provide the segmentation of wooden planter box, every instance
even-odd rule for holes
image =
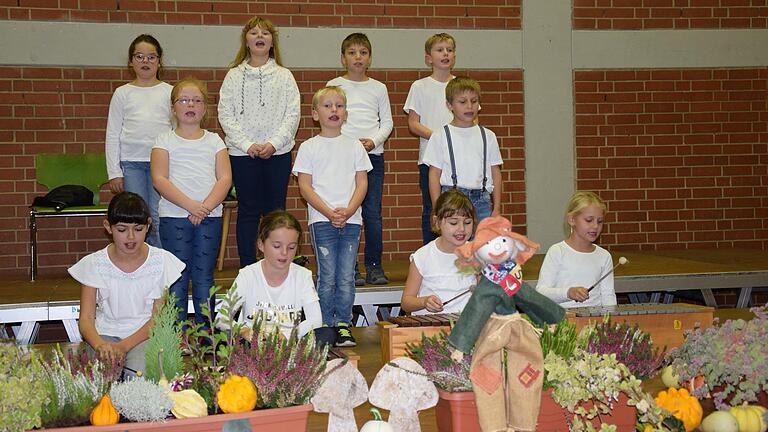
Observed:
[[[68,428],[46,429],[46,431],[59,432],[124,432],[161,430],[165,432],[220,432],[226,422],[246,419],[254,430],[299,431],[306,431],[309,413],[312,409],[312,404],[298,406],[282,408],[262,409],[243,413],[210,415],[205,417],[186,419],[175,419],[160,423],[122,423],[106,426],[85,426]]]

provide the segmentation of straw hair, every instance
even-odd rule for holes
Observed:
[[[570,235],[571,228],[568,222],[568,218],[577,216],[581,211],[590,206],[595,206],[603,210],[604,212],[607,211],[607,205],[605,201],[592,191],[577,191],[570,198],[567,205],[564,220],[564,231],[566,236]]]

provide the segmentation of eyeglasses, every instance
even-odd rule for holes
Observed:
[[[176,99],[175,103],[177,102],[182,104],[183,105],[188,105],[191,101],[195,104],[202,104],[205,102],[204,99],[198,98],[188,98],[184,97],[182,98]]]
[[[132,56],[136,61],[141,62],[146,61],[150,63],[154,63],[159,59],[159,55],[151,54],[136,53]]]

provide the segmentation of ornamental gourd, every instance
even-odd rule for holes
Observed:
[[[193,389],[187,389],[177,392],[170,391],[168,395],[174,403],[171,412],[177,419],[202,417],[208,415],[207,405],[203,397]]]
[[[661,391],[656,398],[655,401],[658,406],[667,410],[675,417],[682,421],[687,432],[693,431],[702,422],[703,411],[699,401],[694,397],[685,389],[668,388],[666,391]]]
[[[730,408],[730,412],[736,417],[739,427],[739,432],[766,432],[768,427],[763,417],[766,411],[766,408],[756,405],[749,405],[745,404],[743,405]]]
[[[250,379],[244,376],[232,375],[220,386],[217,395],[218,405],[224,413],[235,413],[251,411],[256,407],[257,397],[257,389]]]
[[[374,408],[371,408],[370,411],[373,415],[375,419],[366,422],[360,430],[360,432],[394,432],[394,430],[390,424],[382,419],[381,415],[378,409]]]
[[[667,365],[662,371],[661,376],[662,383],[668,388],[672,387],[673,388],[680,388],[678,374],[675,373],[671,365]]]
[[[90,421],[92,425],[110,425],[119,423],[120,415],[113,405],[109,396],[108,395],[104,395],[99,402],[93,409],[90,415]]]
[[[699,429],[703,432],[739,432],[739,426],[736,418],[728,411],[715,411],[707,416],[702,422]]]

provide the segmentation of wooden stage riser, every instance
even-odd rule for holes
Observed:
[[[632,325],[637,324],[643,330],[649,334],[655,347],[671,349],[680,346],[684,340],[685,331],[697,328],[706,328],[711,326],[713,322],[713,309],[703,307],[701,312],[688,312],[676,314],[617,315],[611,317],[612,322],[627,322]],[[433,336],[442,332],[450,333],[450,326],[401,327],[390,323],[380,323],[382,361],[386,362],[394,358],[407,355],[406,345],[420,343],[422,335]],[[579,331],[590,322],[601,322],[604,317],[578,317],[570,315],[565,318],[570,322],[575,323]]]

